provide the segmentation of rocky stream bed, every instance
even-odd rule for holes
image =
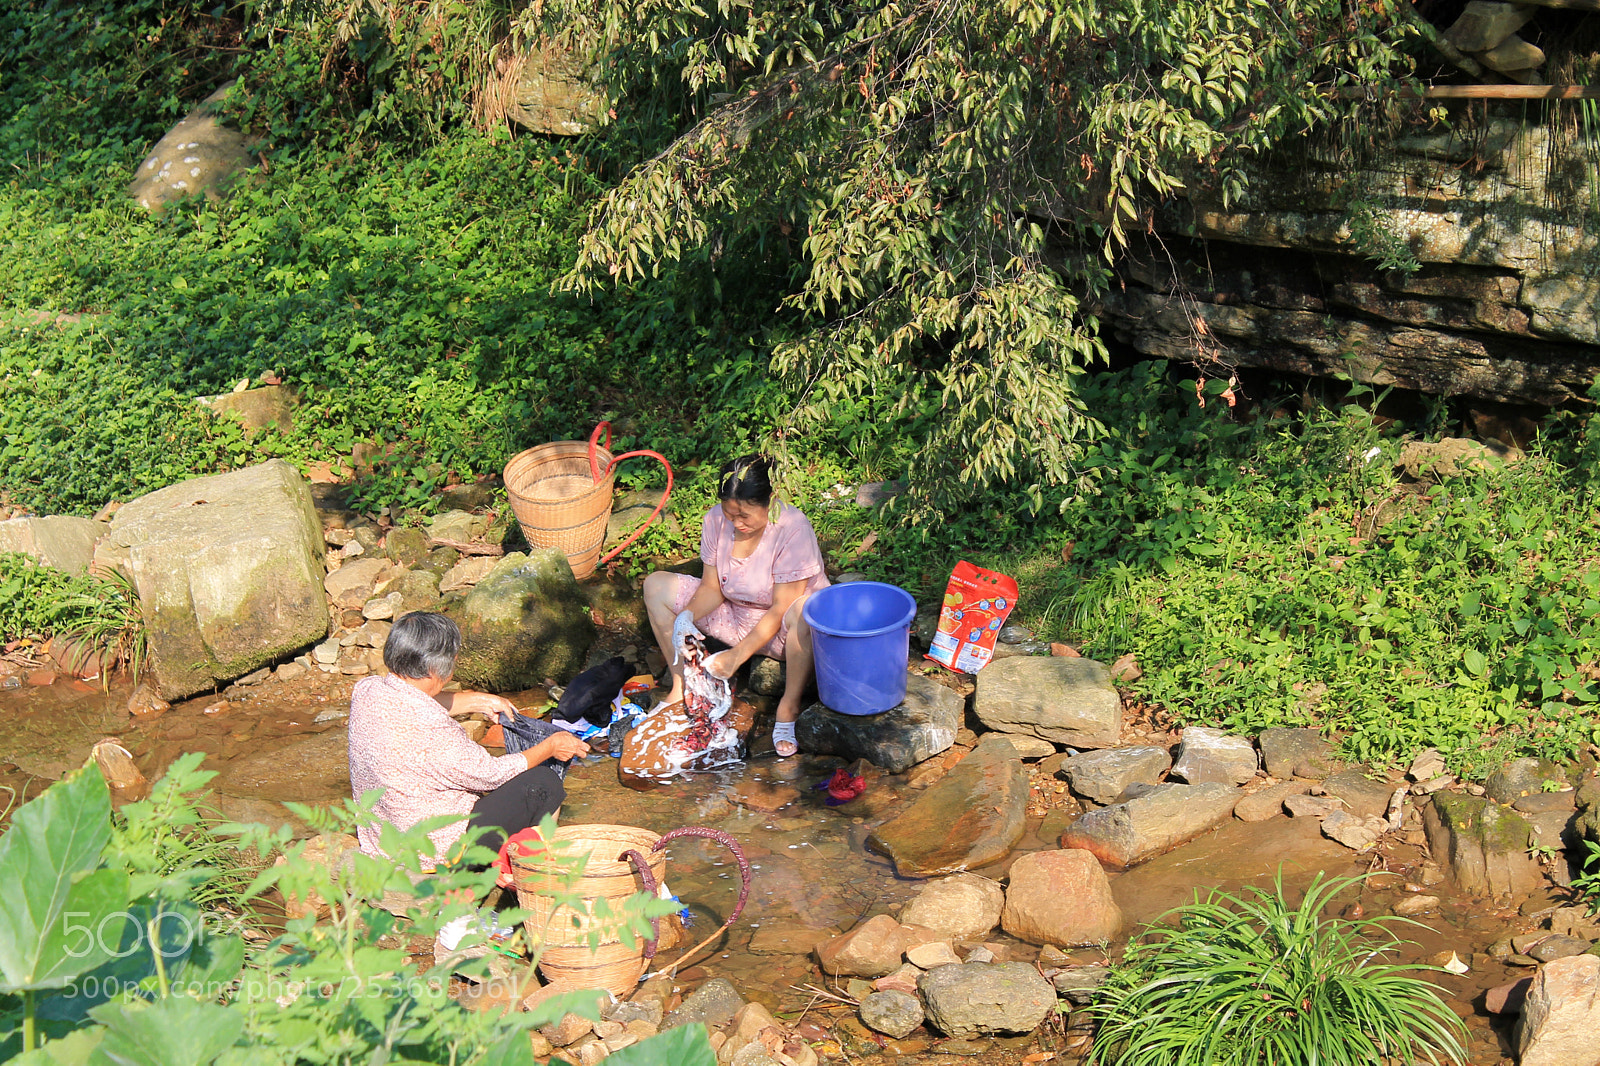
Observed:
[[[1113,683],[1137,677],[1132,660],[1107,667],[1019,633],[976,678],[914,659],[905,703],[881,715],[851,719],[814,704],[800,715],[801,758],[777,760],[768,739],[780,664],[758,659],[741,682],[758,715],[746,764],[641,791],[623,786],[612,759],[600,754],[571,770],[562,821],[630,824],[660,833],[685,825],[716,826],[740,841],[752,865],[751,901],[739,921],[674,980],[645,985],[654,1007],[626,1007],[596,1030],[562,1023],[542,1038],[585,1066],[658,1024],[692,1015],[711,1024],[732,1066],[906,1061],[1075,1062],[1088,1052],[1090,989],[1141,926],[1211,890],[1274,889],[1297,900],[1317,876],[1369,875],[1329,905],[1345,918],[1399,914],[1415,921],[1398,961],[1442,967],[1428,975],[1469,1028],[1472,1065],[1567,1066],[1600,1021],[1600,931],[1568,887],[1585,840],[1600,837],[1600,789],[1591,766],[1514,759],[1481,785],[1456,781],[1434,752],[1391,770],[1339,765],[1328,740],[1307,729],[1274,729],[1252,738],[1172,724]],[[204,752],[219,813],[228,820],[296,824],[281,802],[322,803],[349,797],[345,718],[354,681],[380,669],[390,619],[409,609],[445,610],[467,636],[458,677],[503,692],[530,714],[548,706],[551,681],[619,653],[638,671],[660,672],[633,583],[598,577],[579,584],[559,554],[514,551],[514,529],[481,486],[462,486],[449,508],[426,522],[359,517],[279,463],[187,482],[125,505],[109,522],[23,518],[0,524],[11,545],[67,568],[125,565],[150,618],[154,682],[80,680],[48,647],[0,661],[0,783],[21,803],[85,761],[100,738],[115,737],[147,780],[185,752]],[[737,868],[715,844],[692,839],[672,845],[669,884],[706,932],[721,925],[736,897]],[[843,767],[860,780],[856,797],[832,806],[823,787]],[[493,744],[488,722],[466,722],[473,738]],[[923,647],[936,616],[925,611],[915,626]],[[1524,993],[1534,1025],[1517,1026]],[[487,1005],[464,983],[464,1002]]]

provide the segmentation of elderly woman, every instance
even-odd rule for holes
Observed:
[[[438,613],[412,612],[395,622],[382,653],[390,674],[362,679],[353,689],[349,722],[349,766],[355,797],[375,788],[385,790],[375,810],[382,820],[404,830],[433,815],[456,815],[459,819],[431,833],[435,863],[444,861],[470,826],[480,844],[498,850],[505,838],[557,812],[565,796],[563,782],[549,763],[589,753],[588,746],[568,732],[557,733],[524,752],[495,757],[470,739],[451,715],[479,711],[493,718],[502,710],[516,711],[507,699],[476,691],[442,692],[453,674],[462,636],[454,621]],[[362,851],[380,855],[378,827],[361,826],[357,835]]]
[[[718,505],[704,515],[700,555],[704,564],[703,579],[665,572],[652,573],[645,581],[644,596],[652,627],[662,651],[670,654],[675,618],[686,610],[701,630],[731,646],[706,660],[707,670],[726,679],[756,653],[786,661],[786,685],[778,706],[772,741],[779,757],[796,754],[795,725],[803,692],[812,670],[811,635],[801,611],[808,594],[828,585],[821,550],[809,520],[796,508],[773,500],[770,459],[750,454],[723,465],[719,474]],[[681,662],[673,661],[669,704],[683,698],[684,680]]]

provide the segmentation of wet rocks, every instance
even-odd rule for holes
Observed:
[[[1105,666],[1093,660],[1050,656],[1019,656],[993,662],[978,675],[973,711],[986,726],[997,731],[1029,734],[1055,743],[1080,748],[1103,748],[1116,746],[1120,735],[1121,703]]]
[[[988,934],[1000,921],[1006,895],[1000,885],[990,879],[967,873],[958,873],[928,884],[906,906],[900,916],[903,923],[926,927],[953,940],[976,940]]]
[[[924,1017],[923,1005],[916,996],[902,991],[876,991],[861,1000],[859,1011],[861,1019],[868,1027],[896,1039],[902,1039],[922,1024]]]
[[[128,711],[133,718],[149,719],[157,717],[170,709],[170,703],[161,698],[154,685],[147,681],[139,683],[129,698],[127,706]]]
[[[759,695],[778,696],[782,694],[785,683],[785,672],[783,662],[766,656],[753,656],[750,663],[748,678],[749,687]]]
[[[1431,802],[1424,807],[1424,827],[1434,860],[1449,864],[1453,876],[1463,891],[1498,896],[1527,896],[1543,881],[1537,860],[1527,852],[1531,827],[1523,817],[1487,799],[1448,792],[1433,793]]]
[[[1020,856],[1010,869],[1001,924],[1007,933],[1029,943],[1079,946],[1106,943],[1114,938],[1122,926],[1122,914],[1112,895],[1108,879],[1097,858],[1086,850],[1039,851]]]
[[[327,636],[328,620],[323,587],[323,537],[308,485],[290,465],[277,459],[241,470],[182,482],[129,502],[116,512],[106,536],[96,550],[96,561],[129,575],[140,600],[154,672],[163,699],[183,698],[249,673]]]
[[[1306,728],[1270,728],[1262,731],[1258,738],[1262,762],[1269,775],[1284,780],[1294,777],[1320,779],[1326,776],[1333,764],[1332,747],[1317,730]]]
[[[1089,752],[1066,759],[1062,763],[1058,774],[1067,780],[1073,793],[1098,804],[1107,805],[1118,801],[1131,784],[1157,784],[1172,764],[1167,749],[1151,746],[1131,746]]]
[[[1591,1066],[1600,1061],[1594,1035],[1600,1024],[1600,958],[1587,954],[1554,961],[1544,966],[1534,978],[1526,993],[1517,1039],[1520,1066]]]
[[[906,699],[899,705],[877,715],[855,716],[840,714],[818,703],[804,709],[797,720],[797,739],[802,751],[815,754],[836,755],[848,760],[865,759],[891,773],[899,773],[950,748],[962,723],[963,701],[959,695],[932,679],[913,672],[908,675]]]
[[[1213,828],[1230,818],[1241,796],[1232,786],[1212,783],[1196,785],[1161,785],[1145,796],[1086,813],[1060,835],[1061,848],[1086,850],[1110,865],[1126,867],[1156,856]]]
[[[1364,851],[1373,847],[1388,828],[1384,819],[1376,817],[1361,817],[1342,810],[1334,810],[1325,815],[1321,822],[1321,831],[1324,836],[1356,851]]]
[[[1191,784],[1218,783],[1238,785],[1255,777],[1260,760],[1249,738],[1231,735],[1222,730],[1203,727],[1186,727],[1183,732],[1176,763],[1172,766],[1172,775]]]
[[[1054,1008],[1056,1000],[1054,989],[1031,964],[1018,962],[992,963],[969,963],[945,966],[927,972],[919,980],[918,985],[928,1018],[941,1032],[958,1037],[998,1033],[1030,1033]]]
[[[95,544],[107,532],[108,524],[85,518],[65,516],[37,517],[29,516],[0,521],[0,553],[20,553],[53,568],[79,574],[86,573],[94,555]]]
[[[1545,938],[1526,953],[1540,962],[1548,963],[1556,960],[1585,954],[1591,946],[1589,941],[1575,937],[1556,934]]]
[[[550,678],[562,683],[580,671],[596,633],[586,600],[562,551],[547,548],[528,555],[513,553],[501,558],[465,598],[446,611],[462,629],[462,647],[455,676],[465,686],[495,692],[527,689]]]
[[[1252,823],[1264,821],[1284,813],[1284,803],[1289,797],[1304,795],[1311,786],[1305,782],[1283,781],[1242,798],[1235,808],[1234,814],[1239,820]]]
[[[773,813],[798,799],[800,795],[800,790],[792,786],[759,781],[747,777],[739,782],[729,793],[729,798],[736,804],[761,813]]]
[[[1437,914],[1442,902],[1439,896],[1420,894],[1415,894],[1402,897],[1391,909],[1393,914],[1403,917],[1417,917],[1428,914]]]
[[[1024,833],[1028,782],[1025,768],[1010,745],[997,738],[997,743],[980,742],[977,748],[919,796],[912,805],[874,831],[868,839],[869,846],[892,859],[901,877],[927,877],[980,867],[1004,858]]]
[[[1070,966],[1056,971],[1050,978],[1053,987],[1060,993],[1076,1005],[1085,1006],[1092,1002],[1094,992],[1106,981],[1110,972],[1108,966],[1096,965]]]
[[[815,951],[821,968],[830,975],[872,978],[884,976],[898,968],[909,937],[901,923],[886,915],[879,915],[867,920],[848,932],[818,945]]]
[[[735,987],[724,978],[714,978],[707,981],[686,997],[680,1005],[665,1016],[661,1028],[666,1029],[688,1024],[704,1024],[709,1029],[718,1028],[733,1020],[745,1003]]]

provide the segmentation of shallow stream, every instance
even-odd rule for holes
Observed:
[[[840,760],[808,757],[780,761],[767,755],[732,771],[702,775],[642,793],[619,785],[612,760],[599,757],[569,773],[563,821],[625,823],[661,833],[686,824],[723,828],[742,843],[753,869],[752,887],[746,913],[719,943],[682,974],[685,985],[704,975],[728,977],[744,994],[784,1013],[807,1010],[804,1029],[837,1055],[948,1061],[948,1054],[979,1055],[978,1061],[1004,1063],[1051,1051],[1068,1060],[1059,1028],[1011,1040],[942,1042],[920,1033],[899,1042],[868,1037],[847,1011],[817,996],[815,988],[845,996],[848,984],[823,978],[808,952],[813,943],[876,913],[894,912],[922,883],[897,877],[891,864],[864,846],[871,828],[904,807],[931,778],[916,772],[878,777],[861,798],[831,809],[813,786],[826,779]],[[353,679],[316,675],[187,701],[150,720],[129,720],[127,687],[68,682],[0,691],[0,782],[20,803],[84,760],[99,737],[118,736],[152,779],[182,751],[205,751],[220,811],[232,819],[274,821],[288,817],[277,801],[326,802],[349,795],[343,717]],[[1296,894],[1321,870],[1332,876],[1388,869],[1343,903],[1347,914],[1384,915],[1417,877],[1420,849],[1398,844],[1373,863],[1322,837],[1314,821],[1279,818],[1253,825],[1238,821],[1112,879],[1112,889],[1131,929],[1210,889],[1270,888],[1277,876]],[[1473,966],[1466,976],[1435,975],[1473,1031],[1473,1066],[1492,1066],[1510,1055],[1509,1026],[1482,1011],[1483,991],[1529,973],[1482,954],[1495,939],[1536,927],[1533,919],[1457,895],[1446,882],[1427,890],[1443,899],[1442,913],[1404,934],[1416,941],[1405,961],[1425,961],[1452,949]],[[672,844],[667,883],[696,914],[695,941],[722,923],[737,894],[738,867],[719,845],[698,838]],[[1037,780],[1028,832],[1016,852],[1050,847],[1073,809],[1046,778]],[[760,813],[733,802],[732,793],[757,784],[799,787],[800,799],[774,813]],[[990,937],[998,956],[1032,960],[1038,950],[997,932]],[[522,707],[542,704],[543,692],[512,697]],[[1084,963],[1105,957],[1096,949],[1075,953]],[[974,872],[1000,877],[1006,864]],[[1537,898],[1521,910],[1539,911]]]

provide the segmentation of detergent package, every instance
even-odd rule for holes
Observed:
[[[1015,579],[962,561],[956,565],[948,582],[941,609],[937,632],[926,657],[958,672],[974,674],[991,661],[999,633],[1016,602],[1018,589]]]

